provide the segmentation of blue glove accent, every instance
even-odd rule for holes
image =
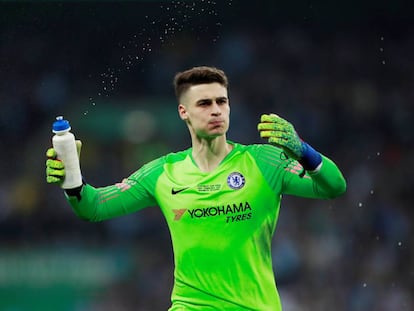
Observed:
[[[309,171],[313,171],[314,170],[320,165],[322,161],[322,157],[321,154],[314,149],[308,144],[302,141],[303,153],[302,157],[298,160],[305,170]]]

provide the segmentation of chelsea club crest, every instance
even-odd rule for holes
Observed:
[[[245,184],[245,179],[243,175],[241,173],[237,172],[232,172],[227,178],[227,183],[230,188],[237,190],[242,188]]]

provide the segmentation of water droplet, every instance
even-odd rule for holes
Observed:
[[[367,287],[367,283],[363,283],[363,287],[366,288]]]
[[[382,64],[385,65],[385,60],[384,61],[383,59]]]
[[[374,194],[374,190],[371,190],[370,193],[371,195]]]
[[[400,242],[402,241],[398,242],[398,246],[402,246],[402,242]]]
[[[358,207],[362,207],[363,205],[362,201],[361,203],[360,201],[358,204]]]

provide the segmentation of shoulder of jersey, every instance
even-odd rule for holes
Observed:
[[[178,162],[184,160],[187,156],[189,153],[190,148],[185,150],[177,152],[173,152],[168,154],[164,156],[165,162],[170,163]]]

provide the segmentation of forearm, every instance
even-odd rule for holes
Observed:
[[[297,176],[290,176],[285,185],[284,193],[304,197],[313,198],[328,199],[337,197],[344,193],[346,189],[346,182],[341,172],[335,163],[327,157],[322,155],[322,163],[319,169],[315,172],[306,172],[305,176],[301,177]]]
[[[131,213],[143,208],[153,205],[152,200],[141,190],[141,196],[137,190],[133,191],[126,191],[126,187],[121,187],[120,184],[100,188],[96,188],[86,183],[82,188],[78,196],[66,196],[68,201],[76,215],[80,218],[93,222],[97,222],[113,218]]]
[[[310,172],[308,174],[311,178],[314,184],[315,192],[323,198],[334,198],[339,196],[343,194],[346,190],[346,182],[341,172],[335,163],[330,159],[324,156],[323,157],[322,165],[318,171],[314,173]]]

